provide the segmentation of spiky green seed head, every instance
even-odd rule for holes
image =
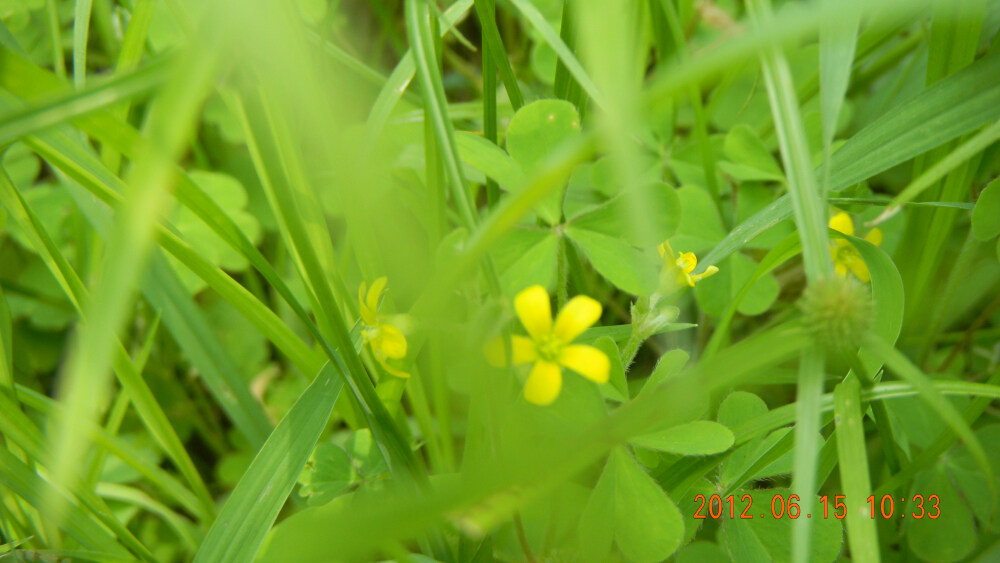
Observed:
[[[803,293],[799,306],[804,315],[803,322],[804,326],[817,342],[829,350],[839,352],[857,349],[863,337],[871,329],[873,314],[872,302],[868,289],[855,279],[836,276],[829,276],[817,282],[811,283]]]

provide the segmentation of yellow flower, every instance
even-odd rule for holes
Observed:
[[[550,404],[558,397],[562,384],[562,367],[567,368],[596,383],[603,384],[609,380],[610,362],[604,352],[592,346],[572,344],[572,341],[600,318],[602,310],[601,304],[588,296],[577,296],[570,300],[560,312],[553,323],[549,296],[542,286],[536,285],[522,291],[513,299],[516,312],[529,337],[514,335],[511,340],[511,358],[514,365],[534,363],[524,388],[524,397],[530,402],[542,406]],[[489,362],[498,367],[506,365],[505,344],[501,337],[486,344],[484,351]]]
[[[658,250],[661,258],[666,258],[668,255],[673,261],[679,271],[677,272],[679,281],[684,282],[690,287],[694,287],[698,281],[711,276],[718,272],[719,268],[713,265],[709,266],[705,271],[699,274],[691,274],[697,268],[697,258],[695,254],[690,252],[677,253],[674,260],[675,253],[667,240],[658,246]],[[665,265],[669,264],[666,259]]]
[[[399,360],[405,357],[407,352],[407,341],[401,331],[396,327],[380,319],[377,313],[379,300],[387,284],[387,277],[380,277],[374,281],[370,289],[364,281],[359,288],[359,299],[360,311],[364,327],[361,332],[364,342],[370,344],[374,357],[387,372],[397,377],[406,378],[410,377],[409,373],[395,368],[388,363],[389,360]]]
[[[869,270],[858,252],[850,242],[844,239],[833,239],[831,243],[831,254],[836,273],[842,277],[846,277],[849,270],[860,280],[868,283],[871,279]],[[829,220],[829,228],[849,236],[854,236],[854,225],[850,216],[844,212],[838,212]],[[880,229],[874,228],[864,237],[866,241],[876,246],[881,244],[883,237]]]

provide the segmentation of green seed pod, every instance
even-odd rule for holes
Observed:
[[[854,279],[835,276],[830,276],[809,285],[803,293],[799,306],[803,313],[803,325],[816,341],[832,352],[843,352],[858,349],[862,338],[872,326],[873,309],[870,294],[866,287]]]

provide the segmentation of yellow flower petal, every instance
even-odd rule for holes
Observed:
[[[366,298],[366,305],[373,315],[374,315],[378,308],[379,299],[387,284],[387,278],[384,276],[377,279],[373,282],[371,287],[368,291]]]
[[[846,278],[848,270],[846,265],[844,262],[834,260],[834,267],[836,274],[843,278]]]
[[[863,282],[867,282],[871,281],[870,273],[864,261],[859,256],[852,260],[851,260],[846,264],[859,280]]]
[[[686,274],[690,274],[697,266],[697,258],[695,254],[691,252],[686,252],[679,255],[676,261],[678,267]]]
[[[407,342],[404,336],[397,328],[392,325],[383,323],[379,328],[378,346],[379,350],[385,357],[395,359],[400,359],[406,356],[407,350]]]
[[[525,386],[523,392],[526,400],[536,405],[545,406],[551,404],[559,395],[562,383],[561,368],[555,363],[540,361],[534,365]]]
[[[380,359],[379,364],[389,373],[397,377],[404,378],[408,378],[411,376],[408,372],[397,369],[390,365],[384,360]]]
[[[878,228],[874,228],[865,236],[865,240],[870,243],[876,246],[881,246],[883,239],[883,235],[882,231]]]
[[[538,358],[535,350],[535,346],[532,340],[526,337],[518,335],[511,336],[512,349],[511,353],[513,365],[517,365],[531,362]],[[504,367],[506,364],[506,354],[502,337],[498,337],[487,342],[484,346],[484,353],[489,363],[496,367]]]
[[[375,326],[377,322],[375,311],[368,308],[366,304],[367,283],[363,281],[359,287],[359,307],[361,316],[364,323],[370,326]]]
[[[854,228],[853,221],[848,213],[840,212],[830,218],[829,227],[834,230],[850,236],[854,236]]]
[[[539,285],[535,285],[521,291],[514,299],[515,310],[524,327],[531,336],[536,338],[551,332],[552,322],[550,299],[546,289]]]
[[[569,345],[564,348],[559,359],[560,364],[593,381],[600,384],[606,383],[609,379],[610,361],[604,352],[594,347],[586,345]]]
[[[562,342],[569,343],[587,329],[597,322],[602,312],[602,307],[600,303],[590,297],[581,295],[571,299],[557,315],[553,332]]]
[[[696,274],[689,276],[690,281],[694,283],[690,284],[693,286],[696,282],[700,281],[715,274],[719,271],[718,267],[714,265],[708,267],[705,271],[699,274]]]

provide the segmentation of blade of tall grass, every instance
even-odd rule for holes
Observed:
[[[12,337],[12,321],[9,306],[3,292],[2,286],[0,289],[0,392],[9,393],[13,393],[14,378],[13,374]]]
[[[509,60],[499,31],[497,27],[495,13],[495,0],[475,0],[475,7],[480,23],[482,31],[484,56],[488,53],[503,82],[509,98],[515,111],[524,105],[524,99]]]
[[[188,453],[154,395],[129,357],[123,346],[116,340],[111,364],[125,391],[136,405],[136,411],[154,437],[191,485],[202,503],[198,514],[203,518],[209,519],[214,511],[214,502]],[[83,323],[89,323],[89,296],[82,282],[4,172],[0,171],[0,200],[31,239],[35,248],[78,312]]]
[[[136,0],[133,5],[128,24],[122,42],[115,68],[115,73],[120,74],[131,70],[138,66],[145,51],[145,46],[151,21],[153,16],[156,0]],[[121,156],[119,152],[106,146],[102,146],[101,151],[102,159],[110,170],[117,174],[120,166]],[[125,102],[111,111],[123,120],[127,118],[132,106],[131,102]]]
[[[86,81],[87,55],[89,32],[93,0],[76,0],[74,10],[72,43],[73,47],[73,82],[76,88],[84,88]]]
[[[189,52],[183,63],[173,70],[177,73],[153,108],[148,132],[156,147],[138,160],[131,175],[124,208],[116,217],[106,253],[107,258],[93,292],[93,299],[84,308],[89,321],[74,339],[59,383],[59,396],[66,401],[67,413],[49,429],[55,444],[53,452],[60,463],[52,468],[54,483],[65,483],[76,470],[86,443],[81,434],[79,420],[92,420],[95,408],[104,400],[105,383],[113,357],[115,335],[124,321],[139,277],[153,244],[154,227],[165,206],[171,181],[171,166],[193,131],[193,120],[212,84],[219,59],[218,46],[214,45],[195,54]],[[53,497],[52,516],[58,522],[63,502],[62,497]]]
[[[526,0],[511,0],[511,2],[541,37],[555,52],[560,60],[566,67],[569,73],[597,106],[602,107],[606,104],[601,93],[582,65],[559,35],[555,31],[535,5]]]
[[[274,430],[232,492],[199,548],[194,563],[222,561],[233,562],[249,562],[253,560],[319,439],[346,378],[333,364],[327,362]]]
[[[118,393],[105,419],[104,428],[111,436],[117,434],[132,402],[129,393]],[[144,372],[148,358],[152,352],[160,324],[161,316],[157,313],[151,322],[143,338],[140,349],[133,359],[136,371],[140,374]],[[105,449],[99,449],[91,458],[85,480],[88,485],[93,486],[98,482],[105,467],[108,453]]]
[[[401,59],[378,94],[366,121],[364,138],[368,144],[372,143],[379,137],[396,105],[412,80],[416,70],[412,52],[407,52]],[[445,11],[440,26],[440,35],[442,36],[450,32],[454,25],[465,17],[473,6],[474,0],[458,0]]]
[[[832,265],[830,259],[825,204],[819,191],[811,162],[811,154],[806,140],[791,74],[783,53],[775,47],[761,50],[762,68],[786,176],[793,213],[802,248],[804,267],[808,283],[813,284],[831,274]],[[817,488],[817,459],[820,446],[817,440],[820,420],[817,413],[822,394],[825,375],[825,354],[819,343],[804,349],[800,357],[797,391],[792,489],[799,497],[802,512],[811,513]],[[792,527],[792,562],[805,563],[809,559],[812,528],[810,518],[796,520]],[[773,20],[769,0],[755,0],[748,3],[748,11],[755,25]]]
[[[577,81],[572,77],[567,66],[562,60],[558,58],[554,80],[553,90],[557,96],[570,102],[576,107],[582,120],[586,114],[587,104],[587,96]],[[561,17],[560,30],[560,39],[571,49],[575,49],[576,35],[573,8],[573,0],[564,0]]]
[[[855,380],[848,380],[836,387],[834,391],[834,407],[837,437],[837,447],[841,482],[847,505],[847,533],[852,559],[864,563],[881,561],[875,521],[866,515],[866,505],[865,501],[871,493],[861,402],[860,384]]]
[[[110,79],[94,82],[82,90],[61,92],[54,98],[40,104],[34,104],[3,116],[0,125],[0,143],[5,143],[61,123],[74,120],[90,112],[139,97],[161,86],[170,74],[172,59],[164,58],[134,71],[119,74]],[[21,88],[10,83],[19,78],[12,73],[4,75],[4,81],[8,88]],[[31,80],[31,76],[23,75],[23,79]],[[37,85],[31,85],[27,88],[37,88]]]
[[[467,228],[472,229],[478,222],[478,213],[472,200],[460,167],[458,153],[455,143],[454,127],[447,114],[447,105],[441,77],[434,53],[434,40],[430,25],[431,14],[426,2],[421,0],[406,0],[406,19],[411,50],[414,57],[416,73],[437,140],[438,154],[442,159],[451,195]]]
[[[819,39],[819,69],[820,105],[824,163],[823,180],[820,185],[824,195],[829,181],[831,148],[836,126],[847,91],[855,56],[856,37],[860,21],[860,6],[849,3],[843,8],[837,1],[825,0],[821,8],[826,14],[820,28]]]
[[[66,78],[66,71],[65,58],[62,45],[61,26],[56,0],[46,0],[46,12],[52,57],[52,65],[58,77],[62,78]]]

